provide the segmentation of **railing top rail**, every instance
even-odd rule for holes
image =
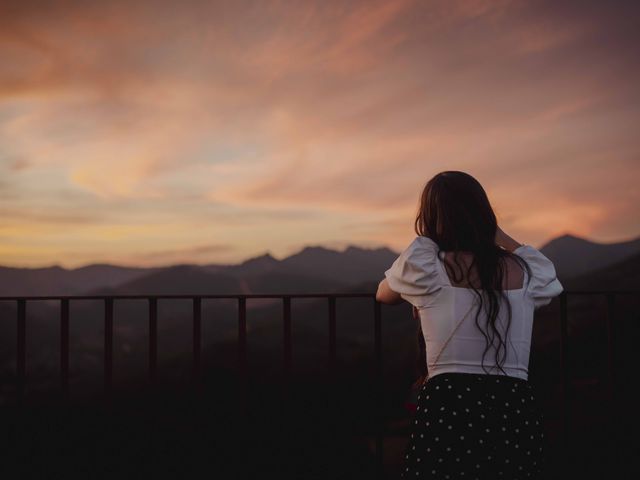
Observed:
[[[205,298],[217,299],[262,298],[323,298],[332,297],[341,298],[374,297],[376,292],[354,292],[352,293],[323,293],[285,294],[125,294],[103,295],[47,295],[35,296],[31,295],[11,296],[0,296],[0,301],[23,300],[57,300],[68,299],[85,300],[124,299],[182,299]],[[574,294],[583,295],[640,294],[640,290],[565,290],[560,295]]]
[[[98,300],[109,299],[147,299],[151,298],[162,299],[178,299],[211,298],[217,299],[232,298],[238,299],[241,298],[302,298],[353,297],[375,297],[375,292],[364,293],[360,292],[354,293],[320,293],[298,294],[139,294],[91,295],[58,295],[36,296],[0,296],[0,301],[5,300],[53,300],[70,299],[85,300],[94,299]]]

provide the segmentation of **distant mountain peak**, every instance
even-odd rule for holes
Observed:
[[[299,251],[283,259],[284,262],[296,261],[300,259],[323,259],[329,256],[337,256],[341,254],[341,252],[318,245],[310,245],[306,246]]]
[[[628,240],[621,240],[610,242],[597,241],[587,238],[568,233],[552,239],[544,245],[543,249],[554,248],[573,248],[579,246],[592,246],[601,247],[625,245],[626,244],[630,245],[638,243],[640,241],[640,237],[632,238]]]
[[[578,245],[595,245],[597,242],[569,233],[565,233],[565,234],[555,237],[549,240],[540,247],[541,250],[555,249],[560,248],[572,248]]]
[[[308,252],[326,252],[330,251],[331,252],[335,252],[335,250],[329,249],[325,247],[318,245],[314,245],[312,246],[307,246],[302,249],[299,253]]]
[[[265,254],[250,258],[242,262],[241,265],[245,265],[266,264],[266,265],[278,263],[279,260],[272,256],[270,252],[266,252]]]
[[[570,239],[581,240],[586,240],[585,238],[577,236],[573,234],[567,233],[564,234],[559,236],[554,239],[557,240],[566,240]]]

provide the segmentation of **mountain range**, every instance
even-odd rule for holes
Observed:
[[[399,255],[387,247],[372,249],[350,246],[342,252],[318,246],[308,246],[298,252],[280,260],[268,253],[248,259],[238,264],[184,264],[145,268],[104,264],[95,264],[73,269],[67,269],[57,265],[49,267],[31,268],[0,267],[0,296],[111,294],[143,294],[288,293],[335,292],[351,286],[368,283],[375,285],[382,277],[384,272]],[[629,284],[638,285],[638,270],[630,266],[637,264],[640,253],[640,237],[615,243],[599,243],[572,235],[562,235],[536,248],[553,261],[563,285],[584,288],[631,288],[616,281],[620,269],[627,271]],[[594,282],[591,274],[600,270],[601,286]]]

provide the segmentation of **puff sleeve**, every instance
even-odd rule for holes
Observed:
[[[531,269],[531,277],[526,287],[526,293],[532,298],[535,310],[550,303],[552,298],[560,294],[564,289],[562,285],[557,277],[555,267],[551,260],[534,247],[526,244],[515,249],[513,252],[528,262]]]
[[[443,288],[437,264],[438,245],[430,237],[417,236],[408,247],[404,249],[390,267],[384,273],[390,288],[399,294],[406,301],[419,308],[428,305],[429,296]]]

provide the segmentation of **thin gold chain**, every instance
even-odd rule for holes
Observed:
[[[442,353],[448,344],[455,334],[458,329],[464,321],[475,305],[476,304],[472,304],[470,308],[467,312],[458,323],[452,332],[449,336],[437,355],[432,365],[432,367],[436,365]],[[427,375],[423,383],[427,381],[430,377],[429,368],[427,370]]]

